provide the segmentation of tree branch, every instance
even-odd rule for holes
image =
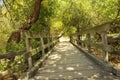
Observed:
[[[40,7],[43,0],[35,0],[35,4],[33,12],[31,15],[31,16],[19,29],[19,30],[12,33],[8,40],[8,44],[9,43],[13,41],[16,41],[14,42],[19,43],[21,38],[20,39],[20,35],[21,37],[20,32],[24,30],[28,30],[32,27],[28,25],[30,25],[34,23],[38,20],[39,17]]]

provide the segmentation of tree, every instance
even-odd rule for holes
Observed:
[[[99,0],[85,0],[83,1],[79,0],[73,1],[75,0],[42,0],[26,0],[28,1],[20,0],[4,0],[4,3],[8,12],[9,12],[9,18],[10,16],[12,25],[10,26],[13,26],[15,30],[13,30],[16,32],[13,32],[8,41],[8,42],[12,42],[10,41],[14,40],[17,42],[21,41],[20,40],[20,32],[23,30],[27,30],[38,31],[36,32],[42,31],[45,33],[59,33],[56,35],[59,35],[65,33],[66,35],[70,35],[76,32],[79,32],[85,29],[87,29],[95,26],[96,25],[113,20],[117,14],[117,7],[118,1],[116,0],[105,0],[107,1]],[[57,24],[56,28],[54,28],[55,26],[55,21]],[[21,27],[19,26],[23,23],[24,23]],[[38,5],[39,4],[41,5]]]
[[[8,38],[8,43],[12,41],[12,40],[16,41],[17,44],[20,40],[20,32],[23,30],[28,30],[32,27],[30,25],[34,23],[38,20],[39,16],[40,8],[42,1],[43,0],[35,0],[35,4],[34,9],[31,15],[27,21],[20,27],[18,31],[12,33],[9,39]]]

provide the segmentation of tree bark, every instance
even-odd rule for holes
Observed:
[[[34,23],[38,20],[39,17],[40,7],[43,0],[35,0],[35,4],[33,12],[30,17],[19,29],[19,30],[16,31],[12,33],[8,40],[8,44],[9,43],[13,41],[16,41],[14,42],[19,43],[21,38],[20,39],[20,35],[21,37],[20,32],[24,30],[28,30],[32,27],[30,25]]]

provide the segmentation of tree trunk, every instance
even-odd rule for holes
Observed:
[[[32,27],[30,25],[34,23],[38,20],[39,17],[40,7],[43,0],[35,0],[35,5],[32,15],[31,13],[31,17],[21,26],[23,27],[18,28],[20,29],[12,33],[8,40],[8,44],[9,43],[13,41],[16,41],[14,42],[19,43],[21,38],[20,39],[20,35],[21,37],[20,32],[24,30],[28,30]]]

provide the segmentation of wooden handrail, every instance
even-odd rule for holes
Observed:
[[[93,27],[92,28],[81,31],[78,33],[72,35],[76,35],[87,34],[96,33],[94,32],[101,33],[105,31],[108,31],[110,28],[110,24],[111,26],[112,20],[111,22],[107,22]]]
[[[25,50],[20,51],[16,52],[12,52],[0,55],[0,59],[9,59],[14,57],[17,56],[21,55],[32,52],[34,53],[35,52],[41,51],[41,50],[46,48],[50,45],[51,45],[56,42],[58,41],[56,40],[52,42],[45,45],[45,47],[43,47],[41,46],[31,50],[31,51],[28,52]],[[34,55],[36,54],[31,54]]]
[[[7,53],[0,55],[0,59],[7,59],[17,56],[22,55],[26,53],[27,53],[27,52],[27,51],[25,50],[20,50],[22,51],[14,52]],[[57,41],[56,39],[55,41],[45,44],[43,48],[43,46],[38,47],[35,49],[33,49],[29,51],[28,52],[32,52],[34,52],[36,50],[36,51],[39,50],[39,51],[48,47]],[[36,36],[32,35],[32,37],[28,37],[26,38],[31,38],[34,36],[35,39],[36,37]],[[26,32],[24,33],[30,33],[28,32],[30,31]],[[34,32],[31,33],[34,34]],[[40,35],[39,38],[41,37]],[[48,36],[43,36],[46,37]],[[38,38],[38,34],[37,37]],[[36,34],[36,33],[35,32],[35,34]],[[57,37],[56,36],[56,38],[57,38]]]
[[[24,51],[12,52],[0,55],[0,59],[9,59],[14,57],[17,56],[24,54],[26,51],[27,50],[22,50]]]
[[[13,62],[16,56],[21,56],[21,54],[24,58],[26,63],[27,61],[29,69],[31,69],[32,68],[34,63],[32,61],[32,57],[41,51],[42,51],[42,55],[43,53],[42,57],[44,57],[45,51],[45,50],[47,47],[49,51],[52,45],[52,47],[58,42],[59,36],[58,37],[54,36],[54,37],[47,34],[39,33],[31,31],[22,31],[21,34],[22,34],[22,38],[25,38],[26,44],[26,50],[16,52],[12,52],[1,55],[0,56],[0,60],[3,59],[9,59],[10,61],[10,64],[8,61],[8,65],[12,64],[11,63],[12,62]],[[31,47],[30,40],[32,38],[40,38],[40,39],[39,43],[42,44],[36,48],[32,49]],[[44,44],[44,38],[50,38],[48,39],[46,40],[48,40],[46,44]],[[51,40],[49,39],[51,38]]]
[[[23,32],[22,33],[24,37],[25,35],[26,39],[26,47],[27,53],[28,51],[30,55],[25,55],[27,59],[28,57],[29,70],[32,66],[32,56],[39,52],[41,50],[42,50],[42,54],[43,56],[45,52],[45,48],[49,48],[50,46],[51,45],[52,45],[54,41],[50,43],[50,41],[47,42],[49,43],[45,44],[44,43],[43,38],[48,38],[53,37],[51,36],[46,34],[38,33],[31,31],[25,31]],[[40,38],[41,44],[41,46],[35,49],[31,49],[30,38]],[[46,39],[48,40],[50,39]],[[41,48],[40,49],[40,47],[41,47]]]
[[[58,36],[54,36],[44,33],[31,31],[23,31],[20,33],[24,36],[28,35],[26,36],[29,38],[40,38],[40,37],[44,38],[48,38],[53,37],[54,38]]]
[[[109,22],[107,22],[103,24],[95,26],[92,28],[80,31],[81,32],[72,35],[71,38],[73,36],[77,36],[75,37],[77,38],[72,38],[75,39],[70,41],[73,41],[76,45],[77,41],[79,43],[85,43],[87,46],[89,52],[91,52],[91,48],[94,47],[98,48],[102,50],[103,50],[103,57],[105,61],[106,61],[110,60],[108,58],[108,53],[113,54],[111,53],[116,52],[118,53],[114,55],[118,55],[119,57],[120,52],[118,51],[114,51],[114,50],[109,44],[108,46],[107,33],[110,29],[112,27],[110,26],[112,22],[112,21]],[[101,36],[101,44],[95,44],[95,41],[94,44],[91,38],[91,36],[92,34],[94,38],[94,34],[97,33]],[[84,35],[85,37],[84,33],[85,35],[86,33],[86,40],[84,41],[78,39],[78,38],[76,37]]]

